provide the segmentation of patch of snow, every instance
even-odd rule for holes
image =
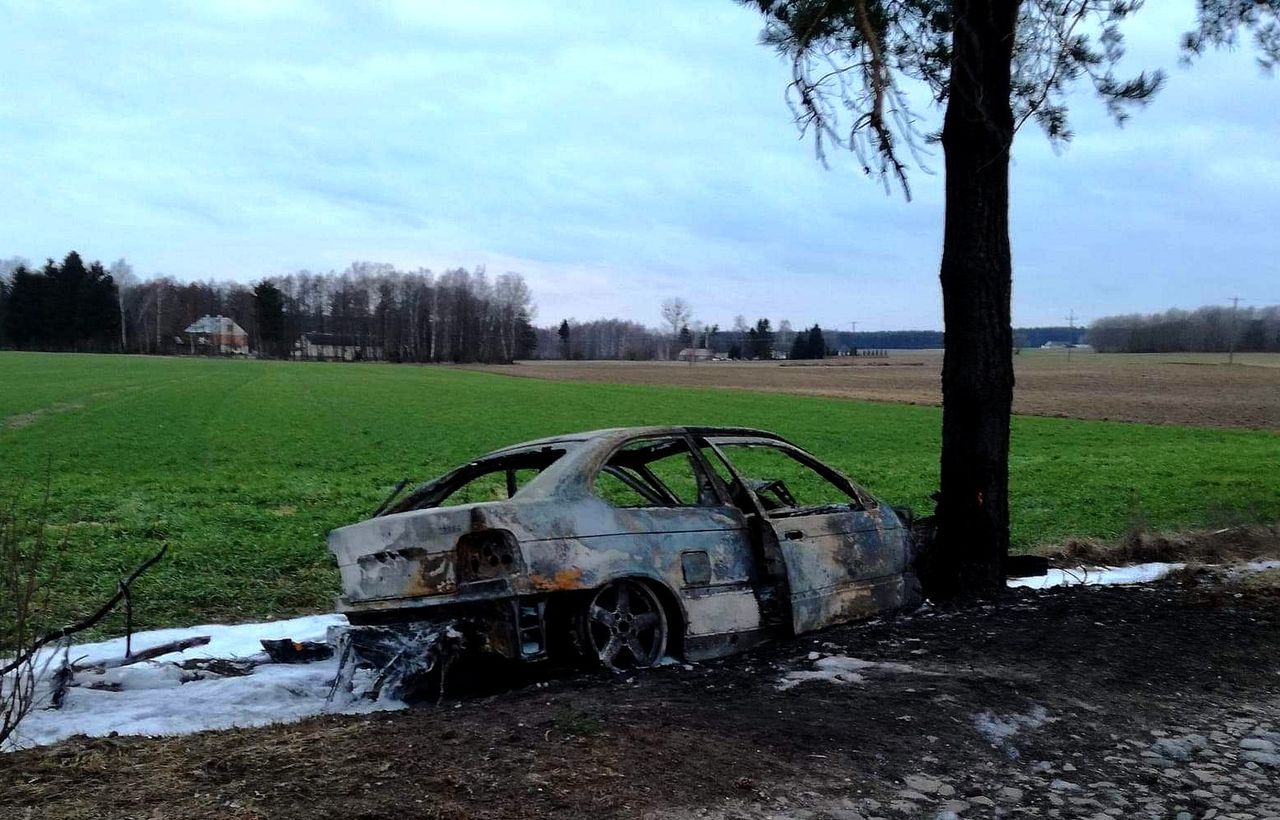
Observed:
[[[1028,729],[1036,729],[1050,721],[1047,710],[1042,706],[1036,705],[1027,714],[1013,714],[1001,716],[989,710],[976,714],[973,719],[976,730],[994,747],[1004,749],[1011,759],[1016,760],[1020,757],[1019,751],[1012,744],[1012,738],[1021,731]]]
[[[866,678],[858,673],[846,672],[834,672],[818,670],[811,671],[797,670],[786,674],[776,687],[780,691],[786,691],[802,683],[812,681],[825,681],[835,684],[858,683],[864,683]]]
[[[213,658],[266,660],[259,641],[263,639],[324,640],[328,629],[347,625],[341,615],[318,615],[266,623],[235,625],[209,625],[135,633],[132,645],[135,652],[167,642],[208,635],[211,643],[153,660],[101,672],[80,672],[75,675],[76,686],[68,690],[62,710],[46,709],[51,691],[49,677],[57,664],[50,664],[40,681],[41,702],[24,720],[4,750],[48,744],[73,735],[164,735],[292,721],[327,712],[358,713],[403,708],[403,703],[391,700],[373,702],[339,691],[330,702],[329,694],[338,672],[338,658],[302,664],[263,663],[244,676],[224,677],[208,672],[185,671],[176,665],[184,660]],[[123,657],[124,638],[70,647],[69,658],[81,665]]]
[[[199,636],[211,637],[209,644],[162,656],[165,660],[179,662],[190,659],[220,658],[225,659],[247,659],[264,654],[260,640],[290,638],[296,641],[325,641],[329,627],[346,627],[348,622],[345,616],[337,614],[324,614],[307,616],[271,622],[233,625],[209,624],[182,628],[161,629],[135,633],[132,639],[132,651],[136,653],[157,645]],[[122,637],[100,642],[71,646],[70,660],[83,666],[124,657],[126,640]]]
[[[1264,572],[1276,569],[1280,569],[1280,560],[1270,559],[1261,559],[1251,561],[1241,566],[1232,568],[1231,573],[1234,576]]]
[[[1162,579],[1172,572],[1184,568],[1184,563],[1174,563],[1153,562],[1121,567],[1081,567],[1069,569],[1050,568],[1045,576],[1008,579],[1008,587],[1040,589],[1062,586],[1091,585],[1126,585],[1148,583]]]
[[[1065,569],[1049,569],[1047,575],[1039,577],[1012,578],[1006,583],[1010,587],[1043,589],[1061,586],[1094,585],[1128,585],[1148,583],[1163,579],[1173,572],[1185,568],[1185,563],[1150,562],[1136,565],[1115,567],[1083,566]],[[1223,567],[1229,576],[1233,577],[1280,569],[1280,559],[1258,559],[1246,563]]]
[[[819,658],[815,661],[813,670],[794,670],[786,673],[777,686],[778,691],[785,691],[805,682],[814,681],[826,681],[834,684],[863,683],[867,680],[863,672],[877,670],[892,673],[914,673],[918,671],[909,665],[893,662],[877,662],[837,655]],[[810,652],[810,660],[816,654]]]

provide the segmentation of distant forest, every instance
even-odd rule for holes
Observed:
[[[734,359],[813,358],[871,350],[943,348],[943,332],[931,330],[875,331],[825,330],[815,325],[795,331],[789,321],[737,317],[728,329],[695,321],[687,303],[670,329],[657,329],[623,319],[563,320],[557,325],[535,328],[532,292],[518,273],[488,276],[483,268],[403,271],[386,264],[356,262],[340,273],[301,271],[248,285],[234,282],[179,282],[168,276],[139,279],[123,259],[106,266],[71,253],[36,267],[19,258],[0,260],[0,347],[31,350],[163,354],[188,353],[194,350],[187,328],[204,316],[228,316],[247,333],[247,348],[260,357],[337,358],[410,362],[508,362],[520,359],[600,359],[655,360],[703,356],[697,350]],[[1063,326],[1014,328],[1017,347],[1088,343],[1101,352],[1184,352],[1229,350],[1280,352],[1280,305],[1260,308],[1215,307],[1107,317],[1094,321],[1088,329]]]
[[[705,326],[695,322],[685,326],[674,339],[669,332],[652,329],[635,322],[618,319],[608,319],[579,322],[567,320],[559,327],[537,328],[536,357],[542,359],[614,359],[643,360],[675,358],[683,348],[703,348],[732,359],[759,359],[782,355],[792,358],[812,358],[822,355],[841,355],[863,350],[942,349],[943,331],[919,330],[858,332],[820,329],[817,325],[798,331],[786,320],[779,321],[775,330],[769,319],[759,319],[752,325],[739,316],[733,328],[726,330],[717,325]],[[1085,328],[1060,327],[1014,328],[1015,343],[1020,347],[1038,347],[1047,342],[1080,344],[1086,336]],[[823,339],[825,348],[820,355],[816,338]]]
[[[838,332],[838,346],[864,348],[897,349],[941,349],[944,345],[944,335],[942,331],[924,330],[903,330],[905,331]],[[1016,347],[1038,347],[1048,342],[1067,344],[1081,344],[1087,332],[1084,328],[1074,328],[1067,326],[1013,328]]]
[[[386,264],[354,263],[341,273],[298,272],[249,285],[227,282],[178,282],[167,276],[140,281],[122,259],[108,268],[97,262],[87,264],[73,251],[60,264],[51,260],[36,269],[17,259],[0,264],[0,346],[31,350],[161,354],[184,353],[190,349],[186,329],[206,314],[230,317],[248,334],[248,346],[259,356],[286,358],[313,356],[316,349],[327,351],[328,357],[416,362],[506,362],[533,355],[532,297],[520,274],[506,273],[490,279],[482,269],[470,272],[460,268],[433,274],[430,270],[400,271]],[[314,343],[301,345],[304,336]]]
[[[1153,353],[1162,352],[1225,352],[1231,349],[1242,352],[1280,352],[1280,306],[1273,305],[1259,308],[1212,306],[1190,311],[1174,309],[1162,313],[1120,315],[1101,318],[1091,323],[1088,336],[1091,345],[1100,352]]]

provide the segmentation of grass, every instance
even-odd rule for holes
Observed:
[[[71,542],[71,564],[61,581],[73,609],[108,595],[119,575],[167,541],[172,555],[139,584],[138,622],[149,625],[267,617],[328,608],[337,578],[323,543],[328,529],[365,517],[400,478],[424,479],[497,446],[555,433],[609,426],[664,423],[747,425],[778,431],[851,475],[881,497],[927,510],[936,482],[940,411],[932,408],[729,391],[549,382],[435,367],[0,353],[0,420],[0,439],[0,494],[24,485],[33,506],[47,477],[53,491],[53,526]],[[1200,429],[1023,417],[1014,421],[1012,462],[1013,538],[1018,550],[1075,536],[1115,538],[1139,521],[1154,529],[1174,529],[1280,518],[1280,437],[1271,432]]]

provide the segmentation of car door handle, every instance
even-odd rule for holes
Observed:
[[[804,534],[803,531],[797,530],[789,530],[784,532],[785,537],[790,540],[799,540],[804,538]]]

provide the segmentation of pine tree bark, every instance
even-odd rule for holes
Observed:
[[[1013,117],[1010,105],[1011,63],[1019,0],[956,0],[953,65],[942,137],[946,177],[946,214],[941,272],[945,330],[941,472],[932,596],[994,595],[1002,588],[1009,541],[1008,455],[1013,385],[1011,311],[1012,266],[1008,225],[1010,148],[1013,137]]]

